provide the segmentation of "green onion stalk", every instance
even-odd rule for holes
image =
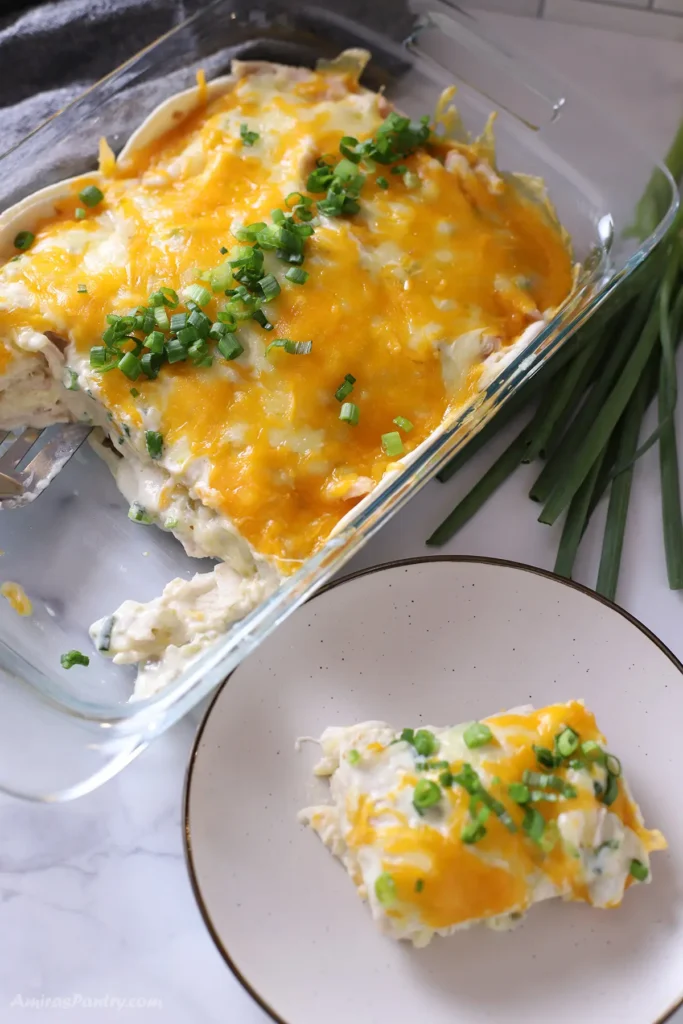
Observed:
[[[578,549],[587,526],[602,497],[609,495],[596,588],[597,592],[613,600],[616,595],[635,461],[655,444],[659,450],[663,536],[669,587],[683,590],[683,528],[678,451],[674,417],[677,401],[676,352],[683,330],[683,203],[664,239],[606,305],[565,345],[437,475],[444,483],[522,411],[529,411],[527,424],[427,540],[428,545],[441,546],[453,537],[521,463],[544,462],[528,496],[541,505],[539,522],[551,525],[564,518],[555,566],[556,574],[571,578]],[[670,199],[669,184],[660,172],[655,172],[636,208],[631,234],[643,239],[652,233],[666,212]],[[683,184],[683,121],[664,160],[676,182]],[[639,444],[644,414],[656,397],[658,417],[656,429]]]

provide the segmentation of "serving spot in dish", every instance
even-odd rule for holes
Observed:
[[[191,556],[218,559],[215,571],[173,581],[151,602],[126,601],[90,629],[95,648],[118,663],[138,666],[136,695],[146,697],[171,680],[322,545],[351,512],[453,420],[461,406],[533,338],[572,291],[574,272],[568,241],[538,181],[498,171],[490,127],[478,140],[463,139],[447,94],[432,118],[410,121],[357,81],[368,54],[352,51],[316,71],[258,62],[234,62],[231,75],[171,98],[145,121],[116,158],[103,140],[99,172],[52,186],[2,214],[0,230],[6,261],[0,269],[0,428],[78,420],[96,425],[92,443],[111,468],[135,522],[172,532]]]

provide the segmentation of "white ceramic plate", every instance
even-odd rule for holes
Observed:
[[[200,908],[225,961],[266,1011],[285,1024],[455,1024],[525,1022],[650,1024],[665,1019],[683,997],[683,679],[680,665],[644,627],[589,592],[538,571],[507,563],[439,558],[399,564],[357,575],[322,593],[298,611],[235,671],[216,698],[199,733],[186,786],[187,861]],[[347,875],[313,832],[297,825],[298,809],[327,798],[327,784],[311,778],[318,751],[311,743],[295,751],[296,737],[319,735],[326,726],[382,718],[399,727],[421,723],[453,724],[527,702],[538,705],[584,697],[621,759],[649,826],[663,829],[671,849],[653,856],[653,883],[630,889],[621,908],[609,912],[553,900],[532,909],[522,928],[508,934],[477,927],[417,950],[380,936]]]

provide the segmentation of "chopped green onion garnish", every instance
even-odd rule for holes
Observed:
[[[446,770],[441,772],[439,776],[439,781],[441,785],[445,788],[451,788],[453,784],[454,778],[453,774],[450,770]]]
[[[171,338],[166,344],[166,352],[169,363],[173,363],[187,359],[187,348],[178,338]]]
[[[464,844],[473,844],[479,841],[486,835],[487,831],[483,823],[476,821],[469,821],[464,827],[461,833],[461,839]]]
[[[343,402],[353,389],[353,386],[356,380],[351,374],[347,374],[342,383],[335,393],[335,397],[339,402]]]
[[[581,745],[581,750],[583,754],[587,759],[601,763],[604,761],[604,753],[601,746],[595,741],[589,740],[583,742]]]
[[[274,329],[273,325],[267,318],[261,309],[257,309],[251,314],[251,318],[257,322],[264,330],[270,331]]]
[[[138,502],[134,501],[129,507],[128,518],[135,522],[147,525],[152,524],[152,519],[149,515],[144,507]],[[104,649],[99,646],[99,643],[98,645],[98,649]]]
[[[539,764],[545,768],[553,768],[560,765],[562,759],[554,754],[552,751],[546,748],[535,745],[531,748],[533,749]]]
[[[639,860],[633,859],[630,863],[630,874],[638,881],[643,882],[648,878],[649,872],[648,867]]]
[[[144,345],[152,352],[158,354],[162,354],[165,340],[164,334],[160,331],[154,330],[144,340]]]
[[[154,308],[154,318],[157,326],[162,330],[168,330],[170,325],[168,314],[164,306]]]
[[[90,350],[90,366],[94,368],[99,368],[105,365],[108,360],[108,354],[107,349],[103,346],[93,346]]]
[[[539,842],[543,834],[545,827],[545,820],[538,810],[532,806],[528,806],[525,811],[522,827],[531,840]]]
[[[171,316],[170,321],[170,330],[176,333],[186,327],[188,320],[188,314],[184,312],[182,313],[176,313]]]
[[[250,147],[254,145],[256,141],[258,141],[260,137],[259,133],[249,130],[247,123],[240,124],[240,137],[243,144]]]
[[[402,416],[396,416],[393,421],[400,429],[406,432],[410,432],[415,428],[412,422],[406,418]]]
[[[411,728],[404,728],[401,733],[397,740],[399,740],[407,742],[412,745],[414,741],[415,734],[415,730]]]
[[[211,300],[211,295],[209,291],[201,285],[197,284],[193,284],[185,289],[184,294],[185,299],[194,302],[201,307],[207,304]]]
[[[527,770],[523,772],[523,782],[528,786],[534,786],[540,789],[546,789],[553,790],[560,793],[569,798],[574,798],[577,794],[575,787],[568,783],[561,777],[557,775],[541,773]]]
[[[293,341],[289,339],[279,338],[269,344],[266,349],[266,356],[272,348],[281,348],[289,354],[298,355],[309,354],[312,349],[312,341]]]
[[[88,185],[79,194],[79,198],[84,204],[86,206],[91,208],[96,206],[105,198],[103,193],[96,185]]]
[[[162,286],[160,290],[164,299],[164,303],[174,309],[179,303],[179,297],[176,291],[170,287]]]
[[[80,206],[75,209],[75,219],[80,220],[85,219],[86,215],[86,210]]]
[[[435,736],[431,731],[424,729],[419,729],[413,735],[411,741],[418,755],[428,757],[437,752],[439,748],[439,743]]]
[[[259,286],[266,301],[271,301],[279,295],[281,290],[278,282],[272,274],[268,274],[259,280]],[[304,271],[299,271],[301,273],[305,273]]]
[[[77,286],[77,293],[78,293],[82,294],[87,293],[87,288],[86,284],[80,282]]]
[[[134,387],[130,389],[130,393],[133,398],[135,398],[139,397],[140,392]]]
[[[392,876],[388,873],[384,872],[377,877],[374,887],[376,896],[381,905],[386,907],[391,905],[396,902],[397,896],[396,885]]]
[[[529,789],[524,783],[514,782],[509,784],[508,789],[508,793],[510,797],[515,803],[522,804],[528,803],[530,799],[530,793]]]
[[[478,722],[474,722],[464,731],[463,738],[468,749],[474,749],[492,742],[493,735],[489,727],[483,723]]]
[[[308,272],[299,267],[293,266],[286,272],[285,277],[290,282],[301,285],[305,284],[309,276]]]
[[[66,367],[64,371],[63,383],[67,390],[75,391],[79,390],[78,375],[75,371],[70,368]]]
[[[555,747],[558,753],[565,758],[569,757],[577,750],[580,740],[578,734],[571,728],[567,727],[555,737]]]
[[[21,250],[26,250],[31,246],[35,239],[35,234],[28,231],[21,231],[14,237],[14,247]]]
[[[397,175],[403,175],[409,170],[405,164],[397,164],[391,169],[391,173]]]
[[[618,796],[619,789],[618,784],[617,777],[610,773],[608,773],[606,788],[602,796],[602,801],[605,805],[610,806]]]
[[[141,367],[144,374],[150,379],[155,379],[158,375],[162,362],[162,355],[158,353],[150,351],[143,354],[140,360]]]
[[[360,760],[360,755],[357,749],[352,749],[348,751],[346,756],[348,761],[351,765],[357,764]]]
[[[404,452],[404,445],[398,432],[394,431],[383,434],[381,438],[382,447],[386,455],[393,457],[400,455]]]
[[[420,878],[415,881],[414,891],[417,893],[421,893],[424,888],[424,880]]]
[[[610,774],[618,778],[621,774],[621,763],[617,757],[607,752],[606,757],[605,766]]]
[[[89,666],[89,657],[76,650],[71,650],[66,653],[61,655],[60,660],[62,668],[69,669],[76,665]]]
[[[381,188],[385,190],[389,188],[389,183],[387,179],[383,176],[379,176],[376,180],[377,185]]]
[[[188,323],[188,325],[180,330],[177,335],[178,339],[184,346],[189,348],[192,344],[198,340],[199,335],[196,329]]]
[[[163,449],[163,437],[161,433],[147,430],[145,435],[147,451],[151,458],[156,460],[161,457]]]
[[[340,420],[354,426],[358,424],[359,420],[359,410],[358,406],[350,402],[346,402],[342,404],[339,416]]]
[[[130,380],[135,381],[139,376],[141,372],[141,362],[133,352],[126,352],[119,362],[118,367],[125,376]]]
[[[226,360],[230,361],[236,358],[244,352],[244,348],[234,336],[230,335],[224,335],[218,339],[217,347],[220,353]]]
[[[424,779],[420,779],[417,783],[413,795],[413,805],[419,813],[435,805],[441,800],[442,792],[438,784],[430,780]]]

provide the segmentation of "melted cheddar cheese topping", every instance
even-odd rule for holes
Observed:
[[[631,861],[667,846],[660,832],[648,830],[622,776],[617,779],[618,793],[608,805],[602,801],[606,771],[584,759],[581,769],[571,757],[552,769],[540,767],[534,747],[555,751],[555,737],[569,727],[584,741],[605,742],[592,713],[578,700],[534,711],[500,714],[483,720],[492,733],[492,740],[470,751],[463,740],[465,726],[436,731],[438,751],[422,759],[379,722],[330,732],[334,753],[322,735],[323,750],[337,765],[331,787],[337,801],[335,827],[345,849],[343,857],[362,892],[370,891],[377,875],[390,878],[393,897],[381,911],[398,928],[398,938],[419,927],[436,932],[523,912],[535,901],[553,895],[603,906],[615,906],[634,879],[628,872]],[[532,838],[523,827],[525,809],[511,798],[508,786],[522,781],[525,772],[551,773],[573,785],[575,794],[532,804],[543,817],[545,841]],[[495,813],[489,812],[484,835],[473,842],[464,841],[463,833],[473,814],[470,793],[456,781],[449,786],[440,781],[444,760],[454,776],[468,763],[474,767],[487,793],[502,805],[512,820],[512,829]],[[440,798],[432,808],[417,812],[412,800],[419,780],[429,780],[440,786]],[[320,807],[304,813],[305,819],[325,838],[323,827],[331,808]],[[605,876],[615,879],[615,889],[595,889],[595,882]],[[349,765],[348,748],[355,750]]]
[[[379,441],[400,415],[415,426],[403,439],[407,454],[421,444],[476,387],[482,359],[492,346],[507,346],[545,312],[560,305],[572,288],[572,265],[565,239],[546,209],[530,200],[511,178],[498,177],[491,168],[485,144],[434,143],[404,161],[419,183],[409,189],[402,175],[392,175],[385,191],[369,173],[361,198],[359,215],[321,219],[306,244],[307,283],[301,287],[283,280],[286,267],[269,254],[265,266],[281,281],[282,293],[265,308],[275,330],[269,334],[252,321],[239,329],[245,355],[228,363],[218,357],[210,368],[167,363],[156,380],[137,379],[133,398],[130,381],[119,371],[98,374],[88,368],[89,349],[99,343],[108,312],[123,313],[145,302],[161,285],[180,290],[223,261],[219,247],[232,248],[238,227],[263,220],[294,190],[305,191],[307,176],[319,155],[337,152],[342,135],[370,138],[384,119],[384,100],[361,89],[351,75],[251,67],[216,97],[201,81],[193,112],[178,112],[177,125],[129,150],[114,164],[107,146],[102,146],[102,173],[80,180],[36,226],[32,249],[0,270],[0,336],[13,339],[24,329],[56,331],[70,342],[68,362],[88,378],[88,388],[113,419],[112,432],[126,428],[144,460],[144,428],[158,430],[164,437],[163,467],[172,466],[167,501],[177,485],[231,520],[256,551],[285,565],[305,558],[323,542],[343,515],[380,480],[391,464]],[[444,356],[473,330],[482,344],[451,381],[444,371]],[[361,413],[357,427],[340,421],[335,392],[347,373],[357,377],[353,398]],[[313,341],[311,355],[297,357],[264,349],[274,337]],[[91,182],[104,192],[104,201],[77,220],[78,191]],[[253,146],[244,145],[239,135],[243,123],[260,135]],[[216,294],[204,311],[213,319],[227,300]],[[0,344],[0,373],[6,355]]]

